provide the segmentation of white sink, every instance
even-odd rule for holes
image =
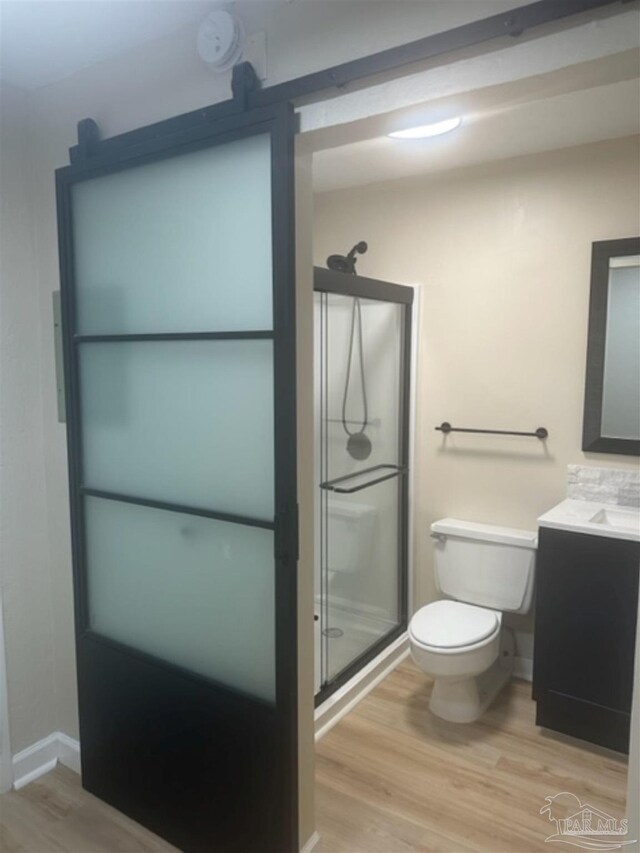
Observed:
[[[567,499],[541,516],[538,520],[539,526],[612,538],[640,541],[640,508],[624,507],[597,502]]]
[[[599,510],[589,521],[598,524],[635,532],[640,532],[640,515],[637,511],[631,510],[625,510],[611,507],[607,507]]]

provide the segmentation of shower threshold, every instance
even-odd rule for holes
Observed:
[[[321,691],[316,695],[315,722],[315,739],[319,740],[341,719],[348,713],[402,661],[409,655],[408,635],[403,628],[397,637],[391,640],[387,636],[358,661],[357,671],[351,672],[353,666],[343,673],[345,677],[340,679],[340,683],[333,682],[328,686],[332,689]]]
[[[368,617],[361,617],[355,622],[353,614],[344,613],[343,621],[335,610],[332,625],[324,631],[342,631],[339,636],[332,633],[328,635],[323,632],[323,640],[330,644],[332,660],[344,661],[344,665],[341,669],[338,664],[336,673],[329,681],[322,684],[315,696],[315,707],[319,707],[324,701],[351,680],[357,677],[366,665],[375,659],[385,651],[400,637],[407,633],[404,626]],[[367,625],[365,620],[377,623]]]

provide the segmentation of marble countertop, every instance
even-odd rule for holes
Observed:
[[[640,509],[635,507],[607,504],[600,501],[588,501],[568,498],[545,513],[538,518],[538,526],[543,527],[564,530],[611,538],[640,541]]]

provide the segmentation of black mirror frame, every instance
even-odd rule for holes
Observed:
[[[601,431],[607,313],[609,262],[611,258],[632,255],[640,255],[640,237],[593,242],[592,247],[592,256],[587,353],[584,406],[582,451],[610,453],[640,456],[640,439],[625,439],[602,436]]]

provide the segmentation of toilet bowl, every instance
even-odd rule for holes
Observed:
[[[530,532],[446,519],[431,526],[435,540],[435,567],[438,589],[452,598],[432,602],[418,610],[411,620],[408,629],[411,654],[416,664],[434,680],[429,708],[436,716],[457,723],[473,722],[483,714],[509,678],[513,670],[515,642],[512,630],[503,626],[503,611],[524,613],[529,609],[532,597],[536,536]]]
[[[430,710],[438,716],[453,722],[472,722],[480,717],[511,674],[513,665],[513,638],[509,629],[502,628],[502,613],[454,601],[438,601],[424,607],[416,613],[409,627],[411,655],[416,664],[435,679],[430,702]],[[446,628],[440,627],[446,618]]]

